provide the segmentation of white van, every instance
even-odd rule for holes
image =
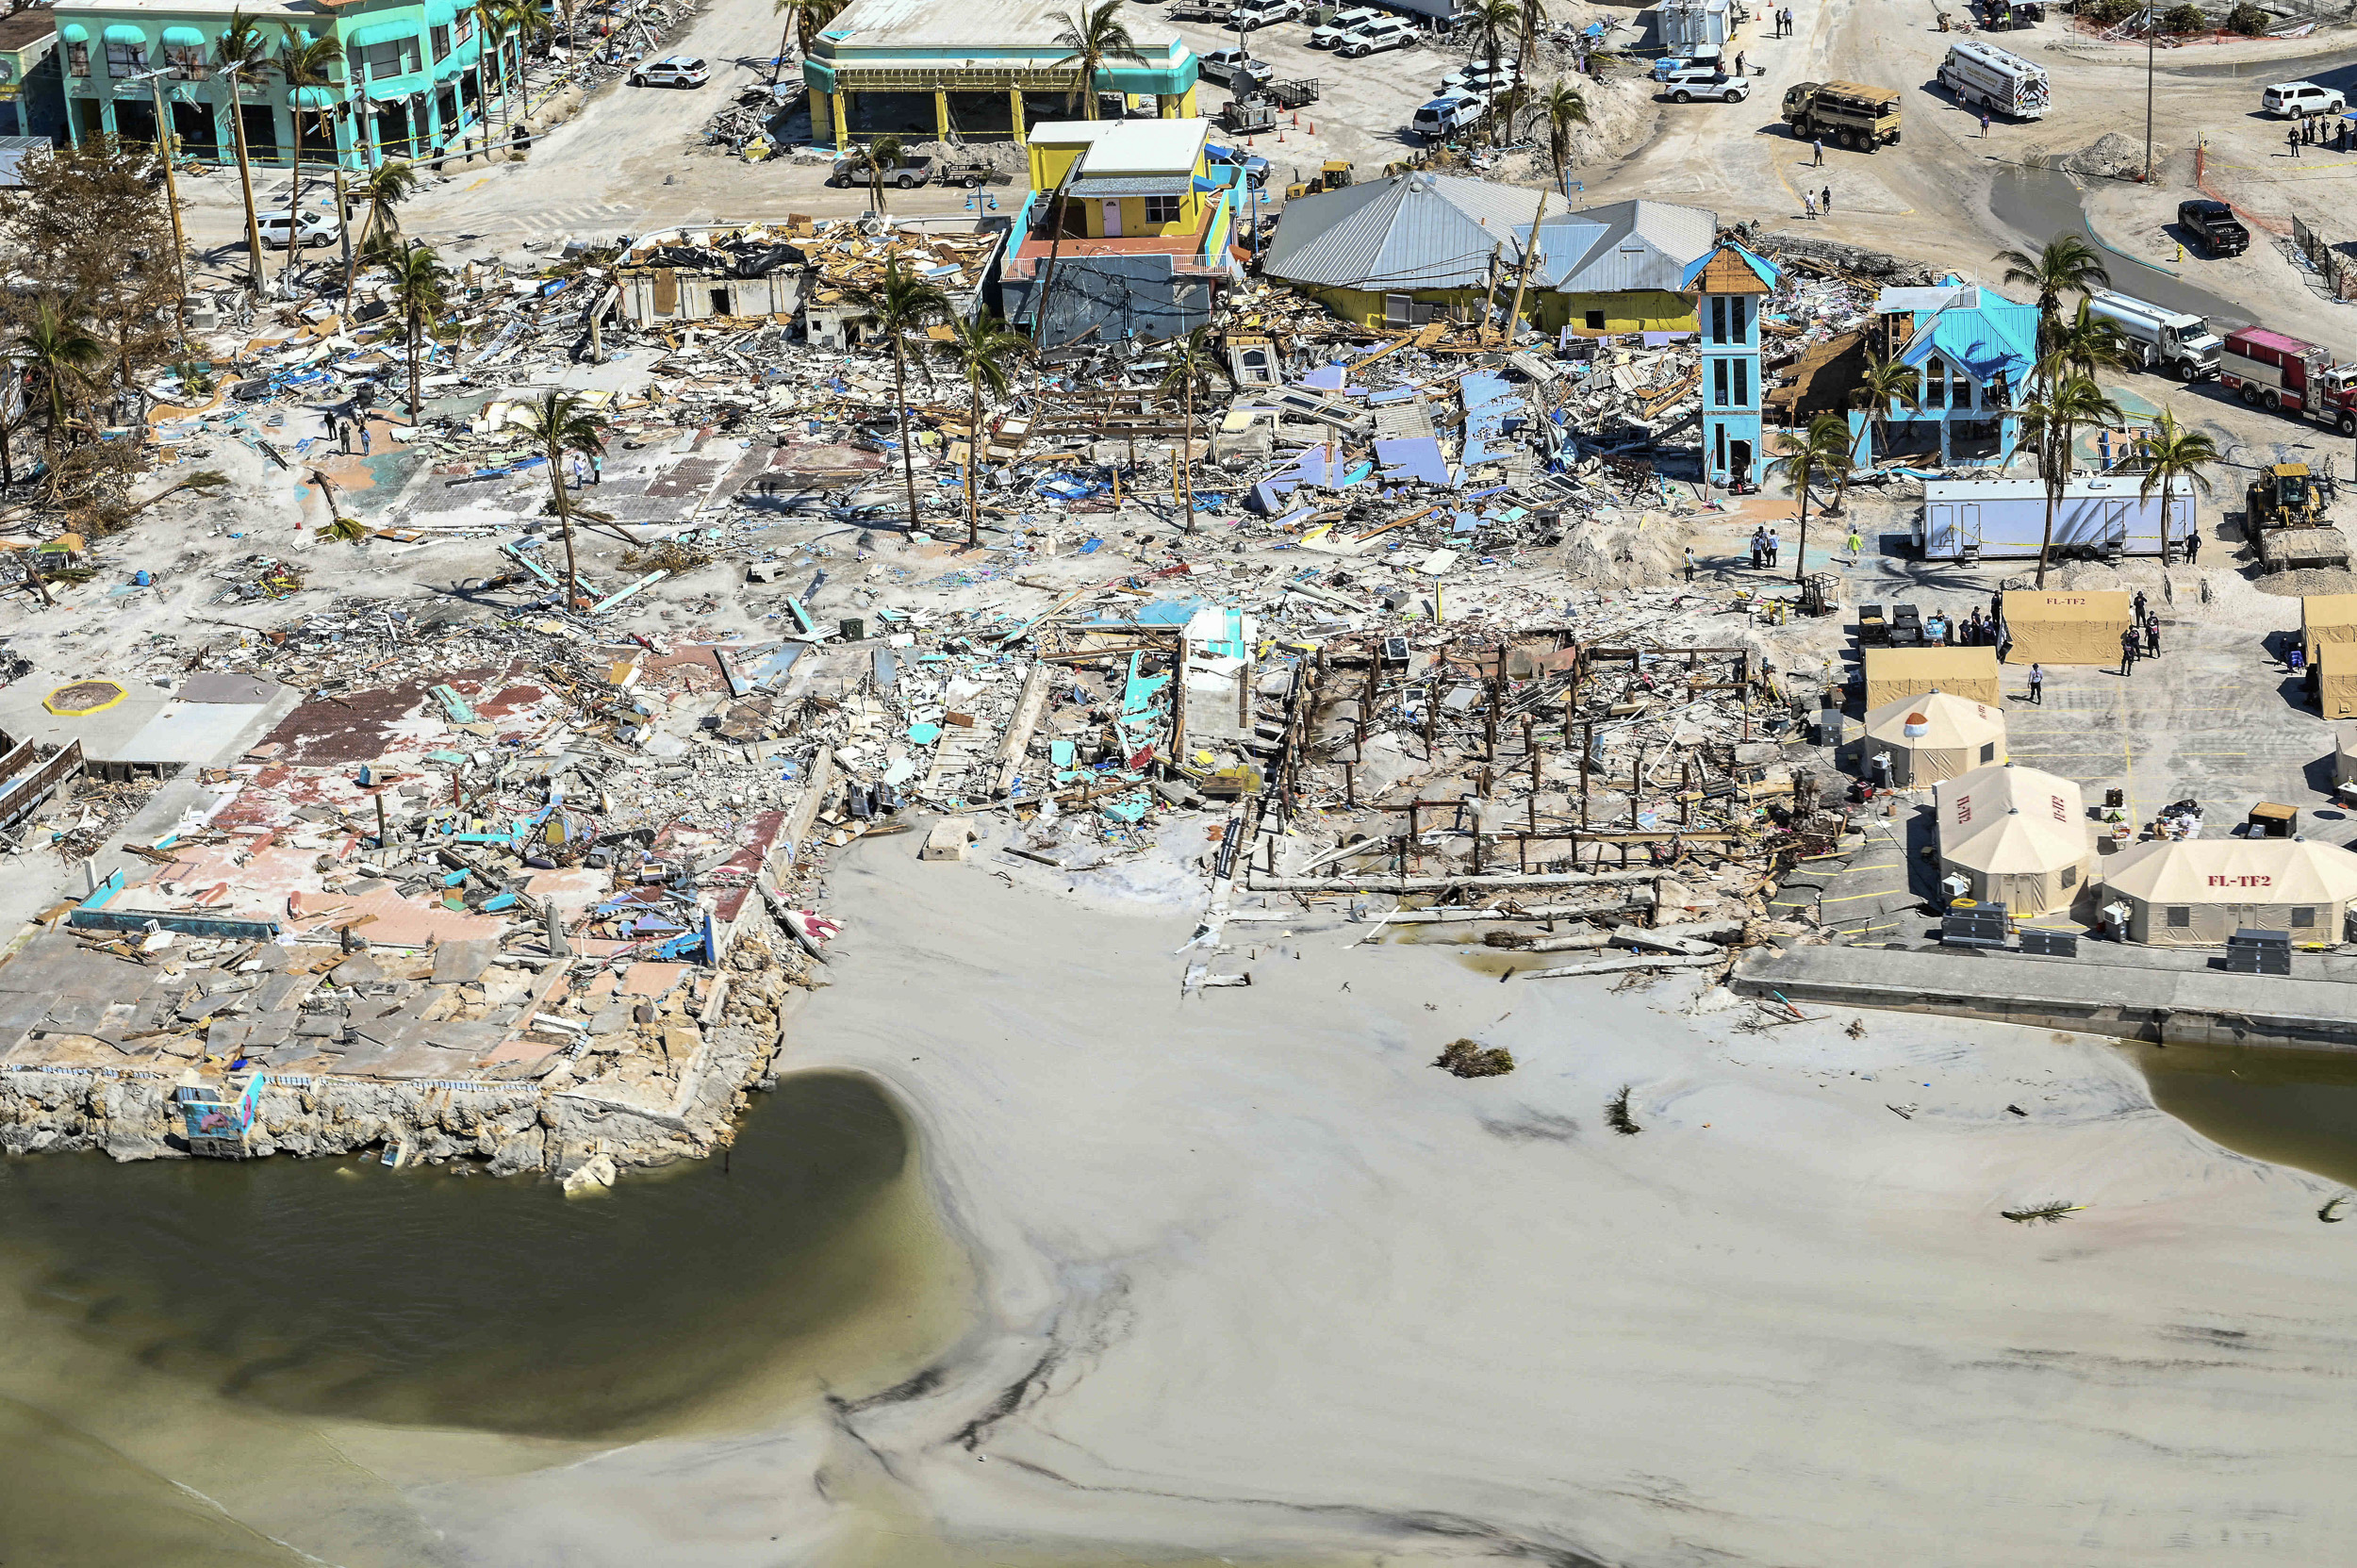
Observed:
[[[2287,120],[2344,112],[2346,105],[2343,93],[2308,81],[2270,84],[2263,92],[2263,108],[2266,112]]]
[[[1977,41],[1967,40],[1952,44],[1937,73],[1937,80],[1964,105],[2025,120],[2042,118],[2049,106],[2051,94],[2047,74],[2042,68],[2016,55]]]

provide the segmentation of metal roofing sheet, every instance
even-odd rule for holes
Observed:
[[[1314,285],[1399,290],[1479,287],[1488,281],[1492,256],[1512,265],[1521,256],[1513,223],[1529,212],[1533,195],[1527,190],[1454,176],[1419,172],[1291,201],[1264,260],[1264,272],[1288,280]]]

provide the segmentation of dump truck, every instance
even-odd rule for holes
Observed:
[[[1804,82],[1787,90],[1781,113],[1797,139],[1828,140],[1845,148],[1871,151],[1900,142],[1902,130],[1901,95],[1897,90],[1849,82]]]
[[[1347,160],[1330,159],[1325,161],[1318,173],[1309,180],[1289,185],[1286,196],[1290,199],[1347,188],[1352,182],[1352,166]]]
[[[2237,394],[2247,405],[2260,406],[2333,426],[2344,436],[2357,436],[2357,365],[2333,363],[2328,351],[2317,344],[2263,328],[2250,326],[2225,335],[2220,358],[2221,389]]]
[[[2347,567],[2350,555],[2346,535],[2329,522],[2320,488],[2304,463],[2278,463],[2261,470],[2245,492],[2244,530],[2264,570],[2273,571],[2318,567]]]

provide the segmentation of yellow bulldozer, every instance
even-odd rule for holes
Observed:
[[[1353,182],[1352,165],[1346,160],[1329,159],[1325,162],[1316,175],[1310,180],[1288,185],[1287,193],[1288,200],[1349,187]]]
[[[2260,470],[2246,492],[2246,532],[2255,535],[2257,530],[2317,525],[2325,521],[2323,499],[2307,465],[2300,463],[2280,463]]]

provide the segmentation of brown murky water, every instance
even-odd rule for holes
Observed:
[[[2143,1045],[2131,1048],[2159,1107],[2220,1144],[2259,1159],[2299,1167],[2357,1187],[2357,1054]]]
[[[569,1459],[585,1445],[667,1430],[750,1428],[826,1390],[864,1393],[904,1378],[961,1332],[971,1292],[965,1265],[925,1202],[911,1128],[881,1087],[862,1076],[828,1073],[789,1077],[750,1116],[732,1157],[633,1179],[602,1197],[569,1201],[547,1180],[455,1179],[443,1168],[394,1173],[362,1161],[171,1162],[124,1167],[95,1157],[32,1158],[0,1164],[0,1565],[300,1561],[287,1545],[239,1522],[286,1513],[293,1539],[316,1507],[339,1510],[344,1525],[300,1543],[352,1551],[336,1561],[440,1561],[439,1544],[398,1541],[405,1510],[338,1432],[392,1428],[432,1431],[442,1447],[470,1442],[512,1469]]]

